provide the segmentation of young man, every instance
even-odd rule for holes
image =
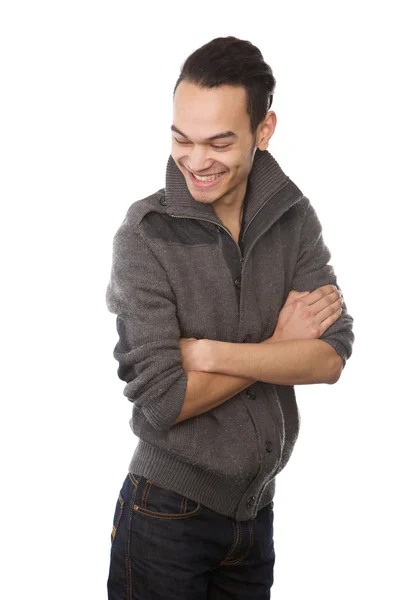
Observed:
[[[353,349],[352,317],[347,313],[322,235],[320,222],[309,201],[283,171],[267,149],[278,119],[270,109],[276,81],[258,49],[248,42],[228,37],[213,40],[193,53],[184,64],[174,91],[171,155],[168,162],[165,188],[131,205],[114,238],[112,271],[107,291],[107,307],[117,315],[118,342],[114,351],[120,378],[127,383],[123,392],[134,405],[130,425],[138,441],[115,507],[108,588],[109,599],[177,599],[270,598],[274,567],[273,510],[276,476],[288,462],[299,432],[299,417],[293,385],[336,382]]]

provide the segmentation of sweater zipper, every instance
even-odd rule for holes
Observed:
[[[237,243],[228,229],[223,226],[218,224],[213,221],[204,218],[198,217],[193,217],[181,216],[170,214],[171,217],[176,218],[187,219],[185,218],[196,220],[201,220],[205,221],[225,230],[234,242],[239,252],[241,265],[243,265],[244,258],[241,251],[240,247]]]

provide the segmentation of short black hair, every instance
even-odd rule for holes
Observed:
[[[253,135],[272,104],[276,81],[271,68],[264,60],[260,50],[248,41],[242,40],[232,36],[216,38],[194,51],[186,60],[182,66],[180,75],[175,85],[173,95],[181,80],[196,84],[200,87],[211,88],[223,85],[241,86],[246,89],[247,98],[246,109],[249,115],[251,131]]]

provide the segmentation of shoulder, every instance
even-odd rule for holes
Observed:
[[[129,206],[121,226],[128,227],[133,230],[137,231],[147,214],[155,212],[165,212],[163,201],[165,197],[165,189],[163,188],[142,199],[136,201]]]
[[[143,222],[146,218],[146,216],[155,213],[164,213],[166,209],[163,201],[165,197],[165,189],[163,188],[150,195],[134,202],[128,207],[124,218],[117,230],[114,237],[115,240],[120,240],[141,232]]]

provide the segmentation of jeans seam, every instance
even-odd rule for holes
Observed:
[[[192,511],[188,513],[183,514],[181,513],[177,514],[165,513],[158,513],[155,511],[149,511],[148,509],[144,509],[135,504],[133,508],[134,511],[143,515],[147,517],[160,519],[161,520],[165,519],[166,520],[179,520],[190,517],[194,516],[199,513],[202,504],[198,503],[198,506]]]
[[[233,538],[234,538],[231,547],[225,557],[221,562],[219,566],[223,565],[234,552],[236,548],[237,544],[237,530],[236,528],[237,524],[235,520],[232,520],[233,529],[234,533]]]
[[[151,484],[148,479],[147,481],[146,479],[145,485],[142,496],[142,501],[141,501],[143,508],[146,508],[147,498],[148,492],[150,488]]]
[[[224,561],[225,566],[226,565],[232,565],[237,564],[243,560],[247,557],[253,545],[254,539],[253,533],[253,529],[250,521],[247,522],[249,528],[250,534],[250,538],[249,545],[244,555],[243,554],[240,558],[230,561]]]
[[[126,557],[126,566],[127,600],[132,600],[132,576],[130,560],[130,550],[131,528],[132,518],[133,514],[133,510],[129,510],[128,526],[127,531]],[[130,508],[132,508],[135,504],[138,487],[136,484],[133,489],[132,499],[131,501]],[[131,476],[130,479],[132,481]]]
[[[139,482],[131,473],[129,473],[129,477],[131,481],[135,486],[136,487],[138,486]]]
[[[167,518],[182,518],[182,514],[186,514],[188,498],[182,495],[182,499],[179,514],[159,513],[155,511],[150,511],[147,507],[148,498],[151,486],[155,485],[165,490],[174,492],[173,491],[160,484],[158,484],[147,478],[143,492],[142,497],[142,507],[138,506],[135,510],[147,516],[152,516],[148,513],[152,512],[155,519],[156,518],[162,518],[156,515],[163,515],[165,514]],[[129,473],[129,477],[132,482],[137,488],[140,482],[135,478],[133,474]],[[200,507],[200,502],[194,510],[187,514],[187,517],[197,513]]]
[[[122,497],[120,493],[119,492],[118,499],[120,506],[115,525],[113,523],[112,534],[111,533],[112,540],[112,544],[114,543],[117,531],[122,515],[125,504],[125,500]]]

